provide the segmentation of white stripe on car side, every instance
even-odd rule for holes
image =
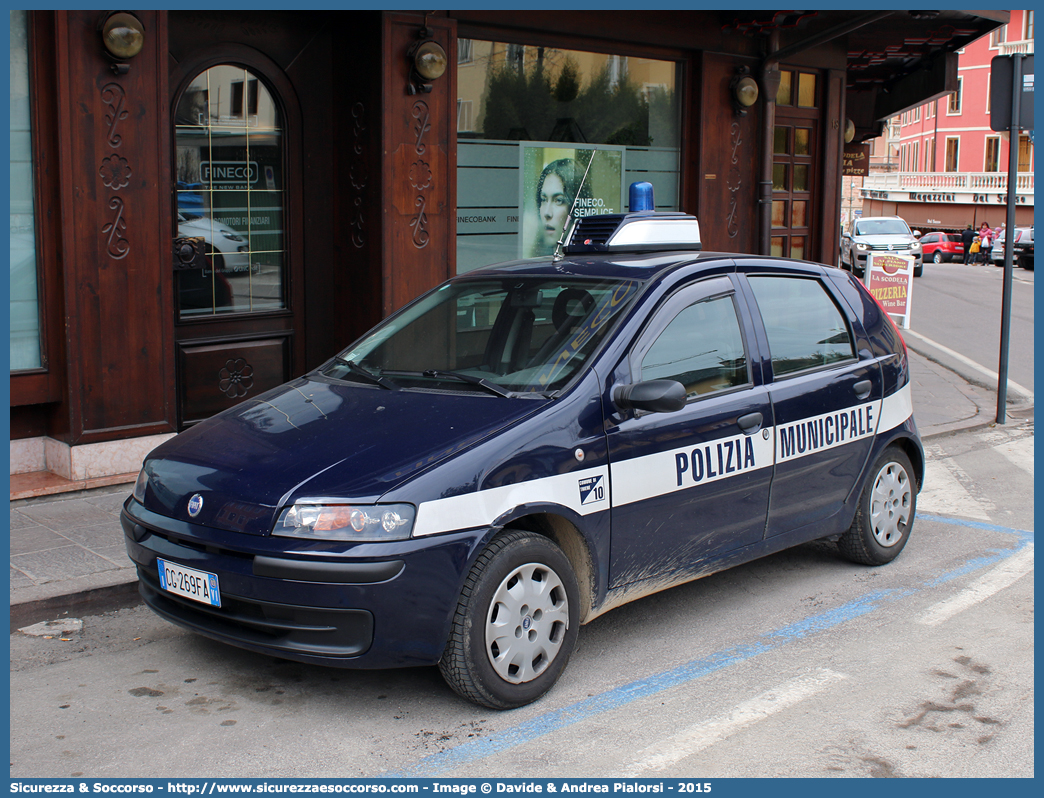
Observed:
[[[425,536],[447,531],[488,526],[506,512],[519,505],[540,503],[562,505],[582,515],[609,509],[609,472],[608,465],[576,472],[521,482],[422,503],[418,508],[412,537]]]
[[[866,402],[776,427],[766,427],[768,438],[760,431],[751,435],[733,435],[685,447],[613,463],[612,505],[622,506],[699,485],[728,478],[840,446],[892,430],[907,421],[913,415],[910,383],[883,401]],[[412,536],[419,537],[450,531],[488,526],[511,509],[526,504],[551,504],[566,507],[583,516],[610,508],[609,466],[603,466],[420,503]]]

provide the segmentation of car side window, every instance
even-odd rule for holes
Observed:
[[[681,382],[690,398],[744,385],[750,382],[748,364],[733,295],[729,294],[699,301],[681,310],[660,334],[644,356],[641,363],[641,380],[669,379]]]
[[[781,276],[755,276],[748,279],[755,296],[768,338],[774,378],[840,362],[855,358],[853,337],[842,314],[818,279]]]

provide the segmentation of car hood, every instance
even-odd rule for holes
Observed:
[[[860,235],[855,238],[859,242],[874,246],[885,246],[889,244],[912,244],[918,240],[912,236],[891,234],[889,235]]]
[[[539,410],[550,400],[501,398],[490,395],[385,389],[302,377],[200,423],[160,446],[147,457],[145,466],[149,477],[144,506],[163,515],[192,523],[254,534],[268,534],[280,508],[299,498],[338,498],[369,502],[440,462]],[[202,510],[190,517],[187,503],[197,493],[202,499]]]

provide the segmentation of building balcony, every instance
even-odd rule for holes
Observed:
[[[1006,42],[999,45],[999,55],[1011,55],[1019,53],[1030,54],[1034,52],[1033,40],[1024,40],[1020,41]]]
[[[1009,174],[1005,171],[972,173],[960,172],[898,172],[872,173],[863,178],[863,191],[940,192],[970,194],[1007,192]],[[1027,195],[1031,204],[1034,190],[1034,175],[1031,171],[1017,173],[1015,190],[1017,195]]]

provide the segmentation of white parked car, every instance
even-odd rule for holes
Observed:
[[[848,230],[842,234],[840,249],[840,268],[851,271],[861,277],[864,273],[870,251],[889,252],[900,255],[909,255],[914,257],[914,277],[921,276],[923,269],[923,257],[921,244],[918,239],[920,234],[911,230],[901,217],[864,217],[854,220]]]
[[[1033,227],[1027,228],[1015,228],[1014,240],[1013,265],[1029,270],[1033,270],[1034,262]],[[990,256],[991,262],[998,266],[1004,266],[1006,231],[1002,230],[993,247]]]
[[[208,259],[213,257],[213,266],[221,273],[227,276],[250,273],[249,244],[246,237],[230,227],[206,216],[188,216],[182,212],[178,212],[178,235],[184,237],[200,237],[204,239]]]

